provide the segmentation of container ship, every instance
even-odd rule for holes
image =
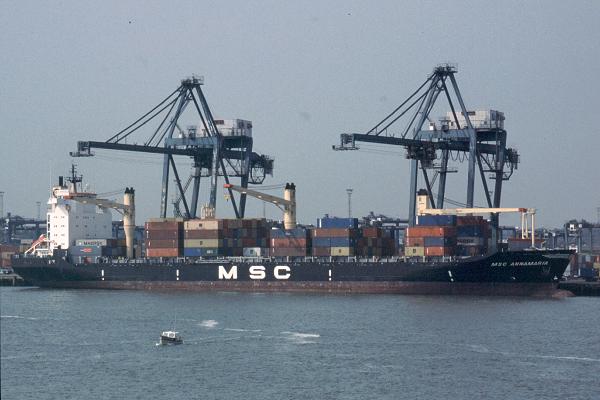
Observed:
[[[49,288],[72,288],[219,291],[258,291],[423,294],[510,295],[554,296],[559,293],[557,285],[569,262],[572,250],[536,250],[532,220],[532,237],[523,237],[521,250],[498,247],[489,222],[482,217],[473,215],[477,209],[450,210],[429,209],[427,193],[418,193],[419,211],[417,225],[407,228],[402,243],[391,231],[375,226],[360,226],[356,218],[321,217],[314,227],[299,227],[295,218],[295,185],[286,185],[283,199],[272,200],[284,205],[284,227],[276,227],[264,219],[216,219],[209,211],[199,219],[167,218],[151,219],[145,223],[142,240],[135,241],[135,191],[127,187],[122,203],[99,198],[93,193],[79,191],[77,183],[82,180],[73,174],[65,183],[61,177],[51,193],[47,216],[47,233],[36,240],[28,251],[13,258],[13,269],[31,285]],[[112,239],[112,208],[122,213],[125,239]],[[531,214],[531,209],[515,209],[524,215]],[[256,195],[252,190],[244,189],[248,195]]]
[[[134,189],[126,189],[122,204],[78,190],[81,179],[72,172],[68,180],[52,188],[47,216],[47,233],[38,239],[29,250],[13,259],[13,269],[28,282],[41,287],[81,288],[334,292],[349,293],[399,293],[501,295],[555,295],[558,283],[570,261],[572,251],[539,249],[544,245],[535,239],[535,208],[499,208],[503,181],[508,180],[519,163],[518,150],[508,147],[503,113],[496,110],[467,110],[455,80],[456,65],[446,64],[436,66],[425,82],[399,106],[365,134],[343,133],[335,150],[356,150],[359,142],[403,147],[410,162],[409,226],[401,237],[379,226],[361,225],[353,218],[320,218],[315,226],[299,226],[296,222],[295,185],[286,184],[283,199],[249,189],[247,183],[260,184],[273,169],[273,159],[253,152],[252,122],[245,120],[215,120],[202,91],[203,77],[183,79],[179,88],[149,112],[105,142],[80,141],[73,157],[89,157],[93,148],[163,154],[163,172],[160,216],[166,217],[169,174],[172,169],[177,191],[173,214],[187,217],[150,219],[136,244]],[[443,208],[449,160],[468,161],[467,208],[447,209]],[[246,195],[277,205],[284,212],[283,227],[261,219],[243,219]],[[223,175],[230,197],[234,191],[240,192],[239,211],[231,197],[237,219],[215,219],[217,180]],[[498,239],[498,214],[509,212],[521,214],[521,237],[502,247]],[[144,145],[130,144],[133,134],[154,118],[161,123]],[[182,186],[173,156],[189,156],[193,161],[190,179]],[[198,217],[196,211],[201,176],[210,176],[210,200]],[[122,213],[125,240],[112,238],[110,208]],[[489,208],[474,208],[474,186],[478,168]],[[451,111],[436,124],[430,114],[437,99],[447,98]],[[181,130],[179,118],[190,103],[194,121],[201,121],[202,126]],[[412,117],[398,133],[389,128],[403,116]],[[185,200],[187,188],[193,181],[190,208]],[[422,174],[426,189],[418,191],[418,173]],[[242,188],[230,185],[230,177],[239,177]],[[433,197],[432,186],[437,177],[437,201]],[[488,186],[487,179],[494,179],[493,187]],[[186,211],[181,215],[180,199]],[[459,100],[455,108],[452,98]]]

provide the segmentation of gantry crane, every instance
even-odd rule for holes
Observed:
[[[210,177],[210,190],[208,203],[211,208],[216,208],[217,181],[220,175],[230,184],[230,177],[239,177],[241,186],[246,188],[249,183],[260,184],[264,181],[266,175],[272,175],[274,161],[268,156],[258,154],[252,151],[253,141],[251,136],[238,135],[226,136],[222,135],[216,124],[201,88],[204,82],[202,77],[193,77],[182,80],[178,88],[156,106],[134,122],[104,142],[96,141],[79,141],[77,151],[69,153],[74,157],[93,156],[92,149],[106,149],[159,154],[163,154],[163,167],[161,193],[160,216],[166,217],[168,200],[170,171],[172,171],[177,192],[173,206],[175,215],[194,219],[197,215],[201,176]],[[201,124],[203,135],[197,135],[195,130],[183,131],[177,122],[190,104]],[[133,133],[155,118],[161,121],[152,135],[141,144],[130,144],[126,143]],[[173,156],[188,156],[193,160],[191,173],[186,182],[182,182]],[[237,218],[244,218],[246,195],[241,193],[239,200],[239,206],[230,191],[234,212]],[[190,186],[192,194],[190,200],[185,196]],[[180,210],[183,203],[184,211]]]
[[[265,202],[273,204],[282,210],[284,214],[284,229],[295,229],[297,225],[296,214],[295,185],[294,183],[286,183],[284,191],[284,198],[282,198],[256,191],[251,189],[239,187],[229,184],[224,185],[225,189],[236,191],[256,198]]]
[[[503,127],[493,126],[475,129],[470,118],[471,113],[466,107],[454,76],[457,71],[456,65],[444,64],[436,67],[423,84],[381,121],[365,133],[342,133],[340,145],[333,146],[333,150],[358,150],[357,142],[361,142],[403,146],[407,151],[407,157],[410,161],[409,225],[416,224],[416,200],[419,170],[421,171],[429,199],[434,208],[443,208],[446,189],[446,177],[450,171],[448,163],[454,153],[460,160],[460,155],[468,160],[468,169],[466,205],[471,209],[474,205],[474,193],[476,173],[478,167],[488,207],[500,207],[502,188],[502,182],[509,179],[519,162],[518,152],[514,149],[506,147],[506,132]],[[438,98],[442,92],[447,100],[451,111],[452,121],[442,121],[441,130],[437,128],[430,118],[430,114]],[[407,114],[412,115],[405,127],[397,131],[392,131],[398,121]],[[488,188],[485,173],[492,173],[491,178],[496,181],[492,191]],[[447,83],[450,83],[459,106],[458,111],[455,107]],[[437,199],[434,199],[432,186],[437,176],[438,180]],[[492,225],[498,226],[497,214],[492,214]],[[430,180],[428,170],[435,170],[434,179]],[[428,130],[423,129],[427,120],[431,123]],[[435,159],[441,159],[438,165],[433,164]]]

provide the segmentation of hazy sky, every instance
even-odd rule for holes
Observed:
[[[297,184],[298,220],[309,223],[325,213],[345,215],[347,210],[346,188],[353,187],[353,214],[364,215],[370,211],[404,217],[408,214],[409,166],[403,149],[370,145],[357,152],[332,152],[341,132],[364,132],[391,111],[425,80],[436,64],[450,61],[458,64],[458,82],[468,108],[498,109],[505,113],[509,145],[519,149],[522,163],[503,191],[503,206],[538,207],[539,222],[547,226],[558,226],[571,217],[596,221],[600,198],[599,74],[600,70],[600,1],[297,1],[167,1],[163,2],[105,1],[0,1],[0,49],[3,61],[0,70],[0,116],[3,141],[0,162],[0,191],[4,191],[5,212],[35,217],[37,200],[45,203],[57,175],[66,173],[78,140],[105,140],[154,106],[177,87],[181,79],[194,73],[205,76],[204,91],[215,117],[253,120],[255,150],[275,157],[275,174],[264,183],[270,185],[292,181]],[[162,156],[108,151],[97,151],[97,157],[75,160],[87,183],[99,193],[132,186],[137,189],[138,223],[159,214]],[[449,177],[448,198],[466,201],[465,163],[458,174]],[[263,205],[250,199],[247,215],[262,216]],[[232,215],[219,190],[218,215]],[[483,194],[477,182],[476,204],[485,205]],[[267,206],[267,217],[280,217],[280,210]],[[185,171],[189,161],[183,158],[178,163]]]

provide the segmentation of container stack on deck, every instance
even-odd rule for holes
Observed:
[[[196,219],[187,221],[184,225],[184,253],[185,257],[252,256],[263,256],[268,255],[267,241],[268,235],[267,221],[263,219]]]
[[[311,231],[312,243],[312,255],[319,257],[347,257],[355,255],[356,241],[359,235],[358,226],[358,219],[354,218],[336,218],[324,217],[317,220],[317,227]]]
[[[146,256],[151,258],[156,257],[179,257],[183,255],[183,232],[184,222],[182,218],[166,218],[162,219],[159,218],[155,219],[150,219],[145,225],[145,238]]]
[[[270,230],[270,255],[274,257],[303,257],[311,255],[311,241],[310,230],[305,228],[285,229],[274,228]]]
[[[412,256],[426,257],[436,256],[452,256],[455,254],[456,238],[456,228],[452,219],[448,217],[436,219],[424,219],[421,215],[419,218],[419,225],[407,228],[405,239],[405,256]]]
[[[460,216],[456,218],[457,240],[457,256],[476,256],[485,254],[487,251],[487,243],[491,233],[489,224],[482,216]]]
[[[424,256],[428,257],[435,256],[476,256],[486,254],[491,233],[489,222],[480,216],[432,215],[418,216],[417,226],[407,228],[405,242],[405,256]]]
[[[363,227],[360,232],[360,236],[357,240],[356,245],[356,256],[377,257],[387,257],[396,255],[397,250],[396,241],[392,236],[392,232],[378,227]]]

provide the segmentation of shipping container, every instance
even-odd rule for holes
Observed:
[[[456,244],[456,238],[454,237],[424,237],[424,246],[427,247],[448,247],[455,246]]]
[[[405,255],[408,256],[424,256],[425,254],[425,249],[424,247],[416,246],[406,246],[404,250]]]
[[[456,227],[456,235],[459,237],[483,237],[484,233],[484,230],[483,230],[481,225],[461,225]]]
[[[107,246],[107,239],[79,239],[75,241],[76,246]]]
[[[146,248],[181,248],[183,245],[182,241],[178,240],[148,240],[148,238],[145,242]]]
[[[183,227],[183,221],[170,221],[158,222],[154,222],[148,221],[150,222],[146,222],[145,227],[146,230],[175,230],[182,229]]]
[[[243,252],[242,252],[244,257],[268,257],[269,255],[269,248],[261,247],[251,247],[249,248],[243,248]]]
[[[362,236],[366,238],[379,238],[383,236],[384,235],[384,231],[380,228],[376,227],[364,227],[366,228],[362,228]]]
[[[200,247],[189,247],[184,249],[182,254],[186,257],[211,257],[218,256],[222,255],[223,250],[218,248]]]
[[[424,237],[406,237],[405,240],[405,246],[412,247],[424,247]]]
[[[181,235],[181,231],[177,229],[155,229],[151,230],[145,230],[145,238],[153,240],[174,240],[179,239]]]
[[[456,221],[456,225],[458,226],[471,225],[478,225],[482,224],[484,220],[482,216],[457,216]]]
[[[324,237],[328,238],[335,237],[343,237],[356,238],[358,232],[356,229],[336,228],[317,228],[310,231],[313,238],[320,237]]]
[[[312,247],[312,248],[311,252],[313,256],[318,257],[329,257],[331,254],[331,247]]]
[[[308,247],[309,241],[305,238],[272,238],[270,241],[270,247],[274,248],[275,247],[304,247],[304,248]]]
[[[194,220],[189,220],[184,223],[184,230],[203,230],[201,229],[215,230],[224,229],[224,221],[221,219],[192,219]]]
[[[457,245],[478,246],[483,246],[487,243],[486,242],[485,238],[481,237],[457,237],[456,240]]]
[[[207,229],[203,230],[184,230],[184,239],[222,239],[226,237],[223,230],[212,230]]]
[[[312,245],[318,247],[355,247],[356,243],[355,239],[350,238],[346,237],[313,237],[312,240]]]
[[[354,256],[354,248],[352,247],[341,247],[335,246],[337,247],[331,247],[331,256],[346,256],[344,257],[350,256]]]
[[[358,218],[348,218],[326,217],[317,219],[317,228],[330,228],[339,229],[350,228],[354,229],[358,228]]]
[[[274,257],[303,257],[308,255],[306,248],[288,247],[290,248],[282,247],[275,248],[270,248],[270,255]]]
[[[457,216],[455,215],[421,215],[417,217],[417,226],[456,226]]]
[[[455,248],[453,247],[435,247],[431,246],[433,247],[425,247],[425,255],[429,257],[434,256],[453,256],[455,253]]]
[[[447,236],[456,236],[456,228],[447,226],[443,227],[416,226],[415,226],[406,229],[406,237],[424,237]]]
[[[151,258],[162,257],[168,257],[166,258],[175,257],[180,257],[182,253],[182,250],[178,248],[146,248],[146,256]]]
[[[184,248],[214,248],[223,247],[223,239],[184,239]]]
[[[274,228],[269,231],[271,238],[284,238],[288,237],[297,238],[307,238],[310,232],[308,229],[302,228],[298,228],[287,230]]]

